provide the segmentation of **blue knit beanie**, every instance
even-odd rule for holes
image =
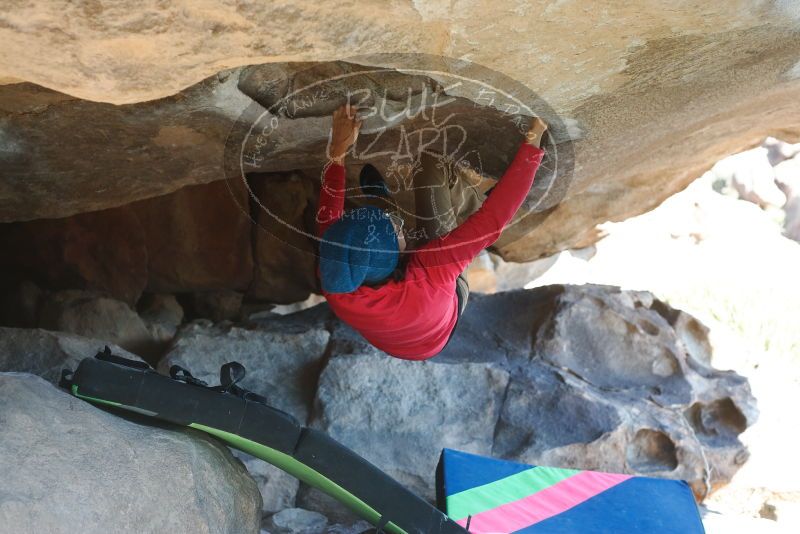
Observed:
[[[389,216],[379,208],[368,206],[349,210],[323,234],[320,246],[320,268],[322,289],[329,293],[348,293],[355,290],[364,283],[375,283],[387,278],[398,264],[399,249],[397,237]]]

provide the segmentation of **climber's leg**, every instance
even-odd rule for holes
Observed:
[[[443,235],[456,227],[457,219],[453,206],[449,184],[453,181],[452,166],[437,156],[424,152],[420,156],[420,163],[421,167],[415,176],[413,185],[417,225],[416,230],[420,241],[427,241]]]
[[[469,294],[469,285],[463,273],[457,277],[456,282],[455,290],[458,306],[458,313],[456,323],[453,328],[443,349],[449,344],[461,319],[461,317],[467,305]]]
[[[481,206],[486,197],[485,191],[494,184],[494,180],[485,179],[472,169],[467,167],[459,167],[452,162],[447,162],[443,158],[424,152],[420,157],[421,170],[414,178],[416,217],[429,239],[443,235],[462,223]]]
[[[451,201],[455,212],[458,225],[462,224],[467,218],[479,209],[486,197],[485,191],[489,189],[497,181],[484,178],[471,168],[465,167],[456,167],[455,176],[456,178],[450,187]]]

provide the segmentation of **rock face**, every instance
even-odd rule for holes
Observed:
[[[20,533],[73,532],[78,524],[81,532],[92,533],[150,531],[256,533],[259,529],[261,503],[257,488],[245,470],[226,449],[198,432],[144,426],[102,411],[53,387],[41,378],[21,373],[0,373],[0,468],[4,474],[3,494],[0,498],[0,516],[4,525],[12,525]]]
[[[262,496],[262,515],[267,516],[294,506],[296,496],[299,486],[299,480],[266,462],[241,451],[231,449],[232,453],[242,462],[255,481]]]
[[[747,30],[760,27],[755,21],[772,23],[780,29],[793,29],[799,16],[790,2],[778,2],[768,6],[749,0],[741,0],[730,11],[717,8],[701,11],[695,3],[679,1],[673,10],[647,9],[649,5],[603,3],[603,27],[581,14],[584,6],[550,2],[518,8],[506,0],[491,6],[479,3],[466,4],[459,11],[445,5],[400,4],[362,9],[302,3],[287,4],[279,2],[266,9],[215,2],[183,12],[179,7],[148,3],[138,5],[136,10],[123,9],[103,1],[90,11],[66,5],[20,6],[7,10],[2,36],[9,48],[0,73],[5,81],[27,80],[88,99],[118,103],[138,102],[167,96],[218,71],[220,67],[288,59],[303,61],[409,49],[455,57],[470,53],[475,61],[508,72],[517,72],[529,86],[552,84],[551,92],[561,91],[568,100],[577,100],[619,82],[626,57],[663,40],[681,43],[689,36],[714,32],[715,43],[726,39],[725,31],[733,31],[733,37],[747,38]],[[499,28],[513,28],[527,38],[521,42],[497,41],[495,30],[481,25],[484,20],[493,20]],[[578,56],[575,69],[564,69],[556,60],[562,56]],[[347,17],[353,25],[331,30],[329,22],[333,17]],[[717,59],[718,49],[705,52]],[[539,73],[529,72],[533,60]],[[652,72],[663,69],[664,64],[657,64]]]
[[[145,290],[158,293],[171,292],[246,290],[251,282],[254,268],[251,241],[251,226],[246,189],[227,180],[183,188],[178,191],[117,208],[95,211],[57,219],[45,219],[24,223],[0,225],[0,247],[14,252],[0,257],[0,273],[4,285],[31,279],[46,289],[79,289],[103,292],[133,305]]]
[[[184,310],[173,295],[165,294],[148,294],[142,298],[138,304],[137,309],[139,315],[144,322],[151,336],[155,341],[164,343],[170,341],[175,335],[179,326],[183,321],[184,315]]]
[[[108,344],[113,353],[129,359],[140,360],[139,357],[103,340],[93,339],[71,334],[35,329],[0,328],[0,372],[11,371],[29,373],[39,376],[55,385],[59,381],[62,368],[75,369],[82,359],[93,356]]]
[[[320,378],[316,401],[317,416],[312,424],[347,446],[359,451],[369,460],[412,489],[430,498],[436,464],[442,446],[484,455],[491,455],[494,427],[498,418],[509,377],[504,370],[481,364],[462,364],[440,365],[430,362],[411,364],[405,361],[385,358],[376,351],[370,353],[335,357],[327,365]]]
[[[705,328],[687,314],[669,307],[646,292],[621,291],[605,286],[551,286],[534,291],[518,292],[476,299],[471,317],[464,323],[463,335],[441,356],[444,360],[460,358],[465,343],[476,348],[499,343],[508,364],[515,372],[495,433],[494,453],[525,462],[671,477],[686,479],[700,498],[717,485],[724,484],[748,457],[737,436],[758,417],[746,380],[732,372],[718,371],[709,366]],[[523,319],[478,325],[471,320],[499,315],[499,305]],[[486,359],[477,349],[472,359]]]
[[[139,220],[129,206],[81,214],[61,219],[44,219],[22,224],[0,225],[0,246],[7,251],[14,251],[0,257],[0,270],[6,283],[16,280],[35,280],[41,287],[52,289],[79,289],[105,292],[129,303],[134,304],[146,287],[148,277],[146,240]]]
[[[468,58],[496,73],[481,80],[491,85],[508,75],[539,94],[563,120],[559,142],[574,141],[574,175],[552,202],[541,203],[525,220],[506,231],[496,248],[507,261],[531,260],[596,241],[595,224],[646,212],[686,185],[717,158],[753,145],[769,133],[797,138],[800,40],[800,17],[791,1],[737,0],[735,5],[702,6],[683,0],[666,10],[647,2],[547,2],[522,6],[508,2],[462,4],[457,11],[437,4],[421,7],[410,3],[357,9],[295,2],[289,8],[279,3],[264,9],[216,2],[188,11],[165,5],[111,6],[102,1],[89,11],[56,4],[5,9],[0,34],[10,48],[0,67],[0,160],[0,217],[6,222],[57,217],[109,208],[176,191],[179,187],[224,179],[224,144],[234,122],[248,106],[266,106],[303,84],[355,69],[388,68],[390,76],[363,81],[372,98],[387,88],[391,106],[401,101],[397,88],[404,84],[416,86],[442,83],[445,75],[418,76],[409,69],[437,70],[397,51],[413,50],[432,55],[440,73],[468,73],[470,67],[441,57]],[[280,134],[258,171],[318,170],[329,124],[330,107],[344,94],[337,88],[299,111]],[[456,86],[444,92],[462,99],[475,118],[471,131],[489,177],[495,177],[512,155],[516,130],[496,128],[487,99]],[[346,16],[352,24],[331,31],[329,20]],[[496,39],[498,29],[514,31],[521,39]],[[392,122],[390,132],[412,127],[414,120]],[[272,98],[253,91],[267,82]],[[584,15],[587,8],[602,14],[602,21]],[[297,75],[317,62],[313,75]],[[544,194],[539,189],[530,195],[533,204]],[[114,107],[89,100],[131,104]]]
[[[700,499],[714,488],[727,482],[748,456],[738,437],[758,417],[746,380],[736,374],[710,368],[707,330],[691,316],[667,306],[646,292],[621,291],[607,286],[551,286],[488,296],[473,295],[451,343],[442,354],[427,362],[409,362],[386,358],[366,345],[346,327],[334,328],[330,360],[320,378],[312,424],[340,440],[422,494],[433,496],[433,468],[440,448],[450,447],[529,463],[686,479]],[[307,488],[301,488],[297,503],[344,521],[337,506]]]
[[[149,354],[153,344],[153,339],[144,322],[135,311],[125,303],[97,293],[73,290],[66,290],[51,294],[45,301],[40,312],[40,326],[46,329],[76,334],[87,337],[106,340],[119,345],[129,351],[139,354]]]
[[[207,185],[185,187],[172,194],[134,203],[132,207],[142,225],[147,251],[148,290],[156,292],[177,292],[234,289],[246,289],[252,278],[253,265],[250,241],[251,237],[247,191],[240,183],[229,181],[219,181]]]
[[[264,209],[257,210],[256,227],[254,231],[254,251],[255,269],[252,283],[248,292],[249,297],[266,300],[272,302],[289,304],[305,300],[312,291],[317,291],[315,241],[295,231],[294,228],[314,228],[317,192],[311,181],[295,173],[254,176],[251,181],[254,193]]]

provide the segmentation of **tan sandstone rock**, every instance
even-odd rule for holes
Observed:
[[[402,53],[424,53],[468,60],[493,70],[481,80],[491,85],[508,75],[541,96],[564,121],[560,134],[574,141],[575,170],[558,199],[531,210],[530,216],[506,231],[495,248],[506,261],[532,260],[569,248],[589,246],[597,238],[596,225],[646,212],[686,185],[721,156],[755,145],[768,134],[792,141],[798,139],[800,78],[800,13],[792,1],[739,0],[710,5],[681,1],[638,0],[633,2],[541,1],[523,5],[511,2],[413,3],[338,5],[301,2],[260,4],[200,2],[126,4],[102,1],[78,6],[63,1],[3,8],[0,27],[5,52],[0,59],[0,80],[33,82],[0,86],[0,220],[11,221],[60,216],[102,209],[172,192],[183,186],[223,179],[224,141],[236,117],[253,102],[242,71],[235,66],[272,62],[275,84],[285,84],[302,65],[286,61],[346,61],[367,66],[413,69],[414,62]],[[329,107],[322,104],[292,124],[262,173],[315,167],[329,122]],[[493,129],[490,112],[476,108],[476,147],[489,162],[488,174],[494,176],[511,157],[513,133]],[[478,101],[474,91],[455,88],[448,93]],[[458,73],[465,66],[441,60],[441,70]],[[88,102],[80,98],[104,102],[140,104],[118,107]],[[543,194],[534,188],[531,203]],[[442,83],[446,75],[431,75]],[[392,83],[380,79],[378,88]]]

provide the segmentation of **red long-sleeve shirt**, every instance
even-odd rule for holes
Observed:
[[[391,280],[378,287],[361,286],[351,293],[323,293],[335,314],[355,329],[374,346],[395,357],[413,360],[423,360],[438,354],[446,343],[456,323],[458,308],[454,282],[480,251],[494,243],[521,205],[530,190],[536,172],[544,154],[543,150],[523,142],[511,164],[481,207],[454,230],[412,252],[403,279],[399,281]],[[340,217],[344,209],[345,167],[332,163],[326,170],[321,190],[317,219],[319,237]]]

